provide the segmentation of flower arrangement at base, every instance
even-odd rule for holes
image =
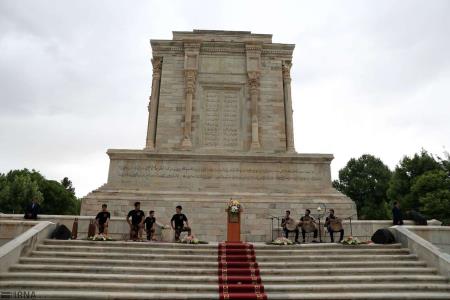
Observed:
[[[201,241],[194,236],[193,235],[190,235],[186,236],[179,241],[180,243],[189,244],[208,244],[208,242]]]
[[[360,242],[358,238],[350,236],[341,241],[342,244],[345,245],[358,245],[363,243],[361,242]]]
[[[88,236],[88,240],[95,241],[112,241],[113,239],[108,236],[101,234],[96,234],[96,235],[89,237]]]
[[[237,200],[230,199],[230,201],[228,203],[227,211],[228,211],[233,214],[237,214],[241,212],[242,211],[242,207],[239,201]]]
[[[270,244],[277,245],[293,245],[293,243],[290,239],[283,237],[278,237],[278,238],[271,242]]]

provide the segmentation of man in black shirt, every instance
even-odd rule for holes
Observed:
[[[103,204],[102,207],[102,211],[98,213],[95,219],[96,224],[98,228],[99,234],[103,234],[107,236],[108,234],[108,227],[110,218],[110,214],[107,210],[107,204]]]
[[[400,209],[400,205],[399,202],[395,201],[394,204],[394,206],[392,210],[393,218],[393,225],[403,225],[403,218],[402,213]]]
[[[37,219],[37,215],[38,215],[40,208],[39,204],[37,202],[37,197],[33,197],[31,203],[26,206],[24,217],[26,219]]]
[[[314,236],[314,240],[311,242],[317,242],[318,231],[315,222],[314,218],[310,215],[311,211],[308,209],[306,209],[305,214],[306,215],[300,218],[299,226],[301,226],[302,237],[303,243],[305,243],[306,229],[308,229],[308,232],[313,232]]]
[[[298,239],[299,237],[299,230],[297,224],[296,225],[295,222],[290,216],[290,211],[288,210],[286,210],[286,215],[282,218],[281,227],[282,227],[285,234],[285,237],[288,238],[289,232],[295,232],[295,243],[299,243]],[[295,225],[295,229],[289,228],[287,228],[293,226]],[[294,225],[291,224],[293,223]]]
[[[181,213],[182,209],[182,208],[179,204],[176,208],[176,214],[174,214],[171,220],[171,224],[172,228],[175,232],[175,241],[179,241],[179,239],[181,232],[187,231],[189,236],[191,235],[191,229],[189,226],[188,220],[186,216],[185,215]]]
[[[145,226],[145,230],[147,234],[147,240],[151,241],[155,231],[154,226],[155,222],[156,224],[156,219],[154,216],[154,212],[152,209],[150,212],[149,210],[149,215],[145,220],[144,222]]]
[[[126,219],[128,224],[130,225],[130,237],[133,241],[137,241],[138,240],[142,241],[142,235],[144,224],[143,226],[145,214],[141,209],[140,211],[140,202],[135,202],[134,207],[135,205],[135,209],[131,210],[128,214]],[[131,220],[130,222],[130,218],[131,216]]]
[[[330,235],[331,242],[333,243],[334,241],[334,232],[340,232],[340,236],[339,241],[340,243],[343,239],[344,234],[344,230],[342,227],[342,222],[341,225],[341,229],[337,231],[334,231],[331,225],[331,220],[335,220],[338,222],[339,222],[338,218],[334,215],[334,209],[330,209],[330,212],[328,217],[326,218],[325,225],[324,225],[327,229]]]

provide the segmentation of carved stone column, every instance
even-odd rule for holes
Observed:
[[[185,149],[190,149],[192,146],[191,136],[192,130],[192,103],[195,91],[195,87],[197,72],[196,70],[185,70],[185,119],[183,135],[183,139],[181,147]]]
[[[152,86],[150,101],[148,107],[149,115],[147,133],[146,146],[145,150],[153,151],[155,150],[156,134],[157,119],[157,115],[159,100],[160,81],[161,77],[162,61],[162,57],[155,57],[151,60],[153,65]]]
[[[285,112],[285,121],[286,143],[286,151],[290,153],[295,153],[294,139],[293,130],[293,118],[292,116],[293,112],[292,108],[291,89],[291,81],[290,70],[292,65],[291,61],[283,61],[282,67],[283,79],[284,102]]]
[[[184,43],[185,53],[185,65],[184,69],[185,81],[185,116],[183,132],[183,139],[181,143],[181,148],[185,150],[190,150],[192,147],[192,105],[193,99],[195,95],[195,89],[197,76],[198,64],[198,59],[200,47],[200,43],[197,41],[190,41]]]
[[[259,137],[258,105],[260,93],[260,81],[261,61],[261,57],[262,45],[259,43],[247,43],[246,46],[246,65],[248,78],[248,82],[250,94],[251,108],[251,143],[250,150],[257,150],[261,148]]]
[[[260,149],[259,134],[258,108],[259,89],[260,85],[260,76],[259,72],[248,72],[248,81],[250,93],[251,109],[251,127],[252,129],[251,134],[252,140],[250,150]]]

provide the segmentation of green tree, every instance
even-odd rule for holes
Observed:
[[[447,155],[447,160],[440,159],[439,161],[443,169],[429,171],[417,177],[411,188],[412,195],[419,200],[421,211],[430,218],[435,218],[441,220],[446,225],[450,224],[450,169],[447,168],[449,160]]]
[[[442,170],[442,164],[426,151],[422,150],[420,153],[416,154],[412,157],[405,156],[396,167],[393,173],[392,178],[389,184],[389,188],[387,193],[388,197],[391,201],[399,201],[405,211],[413,209],[420,211],[422,205],[419,199],[420,195],[412,190],[412,187],[420,176],[430,171],[437,171]]]
[[[68,177],[64,177],[62,181],[61,182],[62,186],[64,186],[71,194],[75,195],[75,189],[72,184],[71,179],[70,181]]]
[[[368,154],[364,154],[358,159],[352,158],[343,169],[339,170],[339,179],[332,182],[334,187],[355,201],[357,207],[358,217],[362,219],[384,219],[388,218],[388,209],[386,193],[389,186],[389,182],[391,177],[391,172],[387,166],[378,158]]]
[[[34,170],[23,169],[21,170],[13,170],[6,174],[0,174],[0,211],[6,213],[23,213],[27,204],[29,204],[32,198],[36,197],[41,206],[41,213],[48,214],[79,214],[80,202],[76,197],[74,193],[74,189],[71,182],[67,177],[63,179],[61,183],[52,180],[48,180],[38,172]]]

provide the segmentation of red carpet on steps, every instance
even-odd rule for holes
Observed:
[[[218,275],[220,299],[267,299],[261,280],[259,269],[256,260],[254,248],[252,244],[244,243],[232,243],[226,242],[224,243],[219,243],[218,250]]]

